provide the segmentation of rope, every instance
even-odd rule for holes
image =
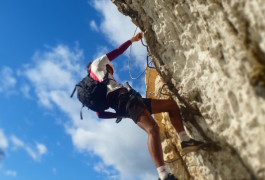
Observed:
[[[155,70],[155,68],[151,66],[152,61],[149,61],[149,57],[148,52],[149,52],[148,45],[144,44],[142,39],[141,38],[141,42],[144,47],[146,47],[147,50],[146,63],[147,61],[145,70],[136,77],[133,77],[131,71],[131,66],[130,62],[131,58],[131,53],[132,45],[130,46],[129,55],[128,61],[129,69],[130,78],[133,80],[137,80],[138,79],[146,72],[147,68],[152,69],[150,68],[154,68]],[[147,91],[149,83],[150,74],[150,70],[149,70],[147,82],[146,93],[146,97],[147,95]],[[133,34],[134,37],[137,31],[138,27],[137,26],[134,32],[134,36]]]
[[[133,77],[131,71],[131,66],[130,62],[131,58],[131,53],[132,45],[130,46],[129,55],[128,63],[129,65],[129,73],[132,80],[137,80],[138,79],[145,73],[146,69],[142,72],[136,77]],[[147,49],[147,53],[148,51],[148,46],[143,43],[142,38],[141,41],[142,45],[146,47]],[[151,63],[150,61],[148,64],[148,53],[147,55],[147,64],[148,68]],[[134,37],[138,28],[137,26],[134,32],[134,36],[133,34]]]

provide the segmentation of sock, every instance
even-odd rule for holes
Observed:
[[[161,166],[157,168],[158,173],[161,180],[163,180],[168,176],[168,172],[165,165],[163,166]]]
[[[189,141],[190,139],[190,138],[186,133],[185,131],[182,131],[178,133],[179,137],[182,142],[185,141]]]

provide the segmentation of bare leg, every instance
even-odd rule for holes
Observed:
[[[164,165],[162,148],[161,145],[160,134],[158,125],[156,123],[150,114],[146,109],[140,116],[137,125],[139,126],[147,132],[148,136],[148,148],[152,158],[154,162],[156,167],[159,167]]]
[[[154,114],[164,112],[168,112],[169,114],[170,119],[172,124],[178,133],[179,132],[184,131],[184,129],[181,116],[180,115],[179,109],[175,101],[173,100],[168,99],[162,100],[152,99],[151,103],[152,113]]]
[[[204,142],[197,141],[193,139],[190,138],[186,133],[183,126],[182,119],[179,112],[179,109],[175,101],[171,100],[155,100],[155,99],[151,101],[151,103],[152,113],[156,114],[157,113],[164,112],[168,112],[170,117],[171,122],[174,127],[176,130],[181,141],[182,153],[184,154],[195,151],[204,144],[202,143]]]

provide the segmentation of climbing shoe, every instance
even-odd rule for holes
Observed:
[[[185,141],[181,142],[182,152],[182,154],[186,154],[187,153],[196,151],[201,147],[202,147],[204,143],[199,141],[193,140],[195,139],[190,139],[189,141]]]
[[[170,172],[165,180],[177,180],[177,178],[174,178],[176,177],[172,174]],[[160,178],[157,180],[162,180]]]

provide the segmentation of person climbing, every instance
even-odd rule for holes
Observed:
[[[108,106],[117,112],[102,111],[97,113],[98,118],[118,118],[123,117],[130,118],[141,128],[148,134],[148,148],[159,175],[159,179],[166,180],[176,179],[173,175],[169,173],[163,159],[163,155],[160,137],[159,127],[151,115],[156,113],[167,112],[169,113],[170,120],[176,131],[181,141],[182,152],[186,153],[197,150],[203,143],[190,138],[185,131],[179,111],[179,109],[175,101],[168,99],[158,99],[142,98],[141,95],[134,90],[129,90],[124,86],[119,83],[113,78],[114,70],[111,62],[120,55],[133,43],[139,41],[143,36],[141,32],[137,34],[112,51],[94,60],[87,65],[87,71],[89,76],[98,82],[103,82],[107,75],[108,80],[106,85],[107,87],[106,98]]]

